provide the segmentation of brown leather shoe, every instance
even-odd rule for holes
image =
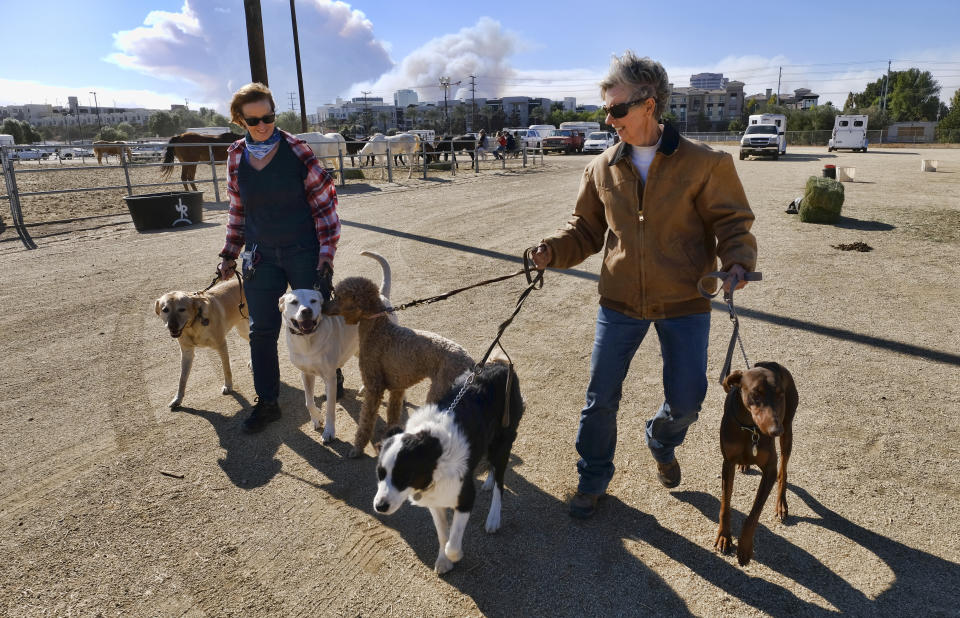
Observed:
[[[589,519],[594,513],[601,494],[591,494],[578,491],[570,502],[569,511],[570,516],[579,519]]]
[[[664,464],[657,461],[658,479],[665,488],[671,489],[676,487],[680,484],[681,478],[681,470],[679,464],[675,458],[670,463]]]

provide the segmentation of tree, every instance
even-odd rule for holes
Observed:
[[[95,140],[112,141],[124,141],[128,139],[127,134],[109,125],[103,127],[99,133],[95,136]]]
[[[542,106],[535,106],[529,109],[529,120],[531,124],[543,124],[545,119],[544,110]]]
[[[168,137],[179,133],[179,126],[176,120],[170,113],[161,111],[151,115],[148,121],[148,128],[152,134],[162,137]]]
[[[277,127],[285,131],[292,133],[297,133],[301,132],[301,120],[299,114],[292,111],[286,111],[277,115],[276,122]]]
[[[734,132],[743,132],[745,129],[745,125],[742,119],[734,118],[728,124],[727,131]]]
[[[940,91],[940,86],[929,71],[921,71],[915,68],[911,68],[906,71],[897,72],[896,79],[891,79],[892,89],[888,107],[891,115],[895,122],[921,120],[936,121],[940,105],[938,95]]]
[[[867,85],[865,89],[862,93],[858,93],[850,92],[844,104],[844,111],[854,111],[857,109],[876,106],[877,107],[881,106],[882,100],[883,88],[886,76],[882,76],[873,83]],[[891,76],[896,75],[893,72]]]
[[[960,88],[954,94],[951,100],[949,112],[942,117],[937,127],[937,137],[938,141],[948,143],[956,143],[960,142]]]
[[[25,143],[22,124],[18,119],[10,118],[4,119],[0,133],[12,135],[15,143],[18,144]]]
[[[137,137],[140,133],[139,129],[128,122],[122,122],[116,125],[116,129],[127,136],[123,139],[133,139]]]

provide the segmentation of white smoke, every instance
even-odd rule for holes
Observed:
[[[199,2],[185,0],[180,12],[152,11],[146,16],[143,26],[114,34],[117,51],[107,59],[117,65],[152,76],[188,84],[197,99],[210,102],[224,112],[233,90],[251,80],[243,4],[234,0],[206,0]],[[375,38],[372,25],[361,12],[342,2],[326,0],[301,0],[297,5],[297,18],[304,87],[309,112],[318,101],[332,98],[360,79],[374,79],[392,67],[386,45]],[[268,77],[279,109],[289,108],[288,92],[297,92],[297,86],[289,2],[282,0],[264,0],[261,4]]]
[[[350,90],[352,96],[360,96],[361,92],[368,91],[374,96],[382,96],[385,101],[391,100],[394,92],[401,89],[415,89],[421,101],[443,99],[443,89],[439,86],[441,78],[449,78],[452,84],[460,82],[459,86],[452,86],[449,93],[450,99],[470,97],[470,75],[476,76],[476,97],[500,97],[517,72],[509,65],[508,58],[524,46],[517,35],[503,29],[500,23],[484,16],[475,25],[463,28],[456,33],[433,38],[411,53],[390,71],[376,79],[355,84]]]

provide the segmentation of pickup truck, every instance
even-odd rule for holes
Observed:
[[[584,136],[582,132],[571,130],[563,129],[557,131],[551,136],[543,138],[542,142],[542,146],[544,153],[562,151],[566,154],[582,151],[584,143]]]
[[[777,126],[773,124],[757,124],[748,126],[741,140],[741,145],[739,155],[740,160],[744,160],[749,155],[770,156],[778,160],[780,153],[780,140]]]

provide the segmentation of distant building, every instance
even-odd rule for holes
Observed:
[[[781,94],[779,97],[779,105],[792,109],[812,109],[818,105],[819,95],[810,91],[808,88],[799,88],[794,90],[794,95]],[[776,95],[771,88],[767,88],[765,93],[758,93],[746,96],[745,99],[747,105],[755,101],[756,103],[756,111],[761,112],[766,110],[771,98],[776,99]]]
[[[563,102],[563,109],[566,111],[576,111],[577,107],[576,102],[576,97],[564,97]]]
[[[723,73],[700,73],[695,75],[691,75],[689,83],[690,87],[708,90],[718,90],[725,89],[729,82],[729,79],[723,77]]]
[[[100,107],[79,105],[76,97],[68,97],[68,106],[55,106],[47,104],[35,104],[0,106],[0,118],[12,118],[26,122],[36,127],[67,125],[75,126],[78,122],[81,125],[114,125],[123,122],[144,126],[152,115],[162,110],[139,108]]]
[[[405,108],[409,105],[416,105],[419,101],[416,91],[409,89],[405,89],[394,92],[394,107]]]
[[[923,143],[933,142],[935,138],[935,133],[938,123],[934,121],[910,121],[906,122],[897,122],[890,125],[885,136],[883,141],[890,142]]]
[[[709,131],[724,131],[731,120],[740,118],[744,108],[743,82],[728,80],[723,88],[708,89],[692,87],[675,87],[670,83],[671,92],[666,110],[675,116],[680,129],[686,131],[697,131],[697,123],[701,114],[709,124]]]

